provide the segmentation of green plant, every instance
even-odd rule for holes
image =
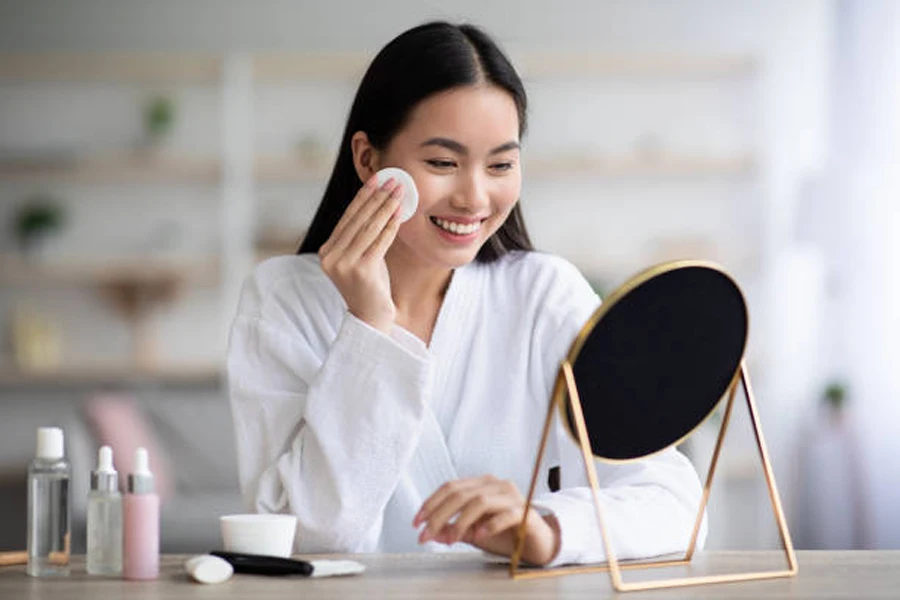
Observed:
[[[65,224],[65,213],[61,204],[51,196],[45,195],[35,195],[30,198],[19,208],[14,217],[14,225],[15,233],[21,244],[27,244],[31,239],[43,234],[58,231]]]
[[[841,382],[832,382],[826,386],[824,396],[825,400],[832,409],[838,411],[842,409],[846,403],[847,399],[847,392],[845,384]]]
[[[175,117],[175,102],[168,97],[160,95],[153,98],[148,101],[144,109],[144,123],[146,131],[154,138],[160,138],[168,133],[171,129],[174,123]]]

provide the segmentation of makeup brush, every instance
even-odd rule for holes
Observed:
[[[299,575],[313,577],[337,576],[359,574],[365,570],[365,566],[355,561],[345,560],[316,560],[308,561],[268,556],[219,551],[212,551],[211,555],[224,559],[232,565],[235,573],[243,573],[265,575]]]

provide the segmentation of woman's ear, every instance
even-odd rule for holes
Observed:
[[[362,131],[358,131],[351,137],[351,147],[355,169],[362,183],[364,183],[379,170],[379,159],[378,152],[372,145],[366,133]]]

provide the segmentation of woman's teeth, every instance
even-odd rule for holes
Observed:
[[[479,230],[482,222],[478,221],[468,224],[462,224],[438,218],[432,217],[432,221],[441,228],[452,233],[459,235],[469,235]]]

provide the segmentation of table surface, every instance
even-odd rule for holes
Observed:
[[[489,563],[478,553],[452,554],[383,554],[327,556],[357,560],[368,567],[363,575],[329,578],[275,577],[236,575],[227,582],[214,585],[194,584],[182,569],[186,556],[164,555],[159,580],[144,582],[89,576],[84,571],[84,557],[73,557],[71,576],[62,578],[38,579],[27,577],[24,566],[0,567],[0,598],[64,600],[110,598],[169,600],[195,598],[358,598],[368,600],[375,598],[452,598],[456,600],[471,598],[600,598],[616,596],[606,573],[574,574],[544,579],[510,580],[506,566]],[[620,594],[628,598],[829,598],[900,598],[900,551],[799,551],[799,574],[793,578],[711,585]],[[670,576],[784,569],[784,555],[778,552],[699,552],[690,566],[624,573],[626,582]]]

